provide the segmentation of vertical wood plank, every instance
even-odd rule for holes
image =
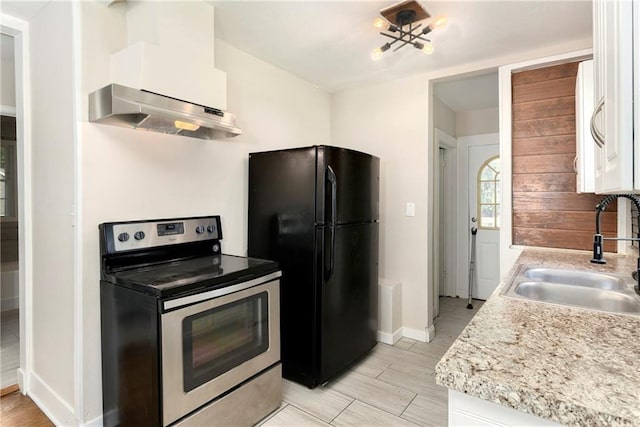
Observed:
[[[588,250],[592,250],[592,236],[595,230],[595,206],[603,197],[591,194],[577,194],[573,162],[575,155],[575,85],[578,62],[515,73],[512,77],[512,124],[513,128],[512,155],[513,242],[518,245]],[[602,218],[602,230],[608,233],[615,233],[617,221],[617,202],[610,204]],[[605,251],[616,251],[615,242],[606,242]]]

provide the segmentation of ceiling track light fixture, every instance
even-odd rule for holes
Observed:
[[[374,22],[374,27],[384,30],[380,34],[393,40],[372,51],[371,56],[372,60],[378,60],[382,57],[383,53],[389,50],[395,43],[401,43],[393,49],[394,52],[407,45],[410,45],[426,54],[431,54],[434,49],[430,39],[424,37],[432,31],[445,25],[447,18],[443,16],[437,18],[425,26],[420,22],[432,16],[415,0],[407,0],[379,11],[382,18],[377,18]]]

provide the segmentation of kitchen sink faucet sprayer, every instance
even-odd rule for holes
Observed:
[[[638,196],[631,194],[614,194],[604,197],[598,205],[596,205],[596,232],[594,235],[592,263],[601,264],[607,264],[603,257],[603,240],[617,240],[640,241],[640,229],[636,238],[622,238],[618,237],[612,238],[607,238],[603,237],[600,231],[600,215],[613,200],[622,197],[629,199],[636,207],[638,214],[638,223],[640,227],[640,199]],[[631,274],[637,282],[635,289],[636,293],[640,294],[640,253],[637,261],[636,270]]]

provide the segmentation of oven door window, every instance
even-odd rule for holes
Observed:
[[[269,346],[268,317],[268,292],[262,292],[246,298],[199,313],[184,318],[182,323],[183,349],[184,391],[188,392],[267,350]]]

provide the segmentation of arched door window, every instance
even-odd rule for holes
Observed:
[[[500,167],[499,156],[495,156],[487,160],[479,169],[477,183],[478,181],[477,201],[479,217],[479,223],[478,227],[481,229],[500,229],[500,201],[501,197],[500,188]]]

